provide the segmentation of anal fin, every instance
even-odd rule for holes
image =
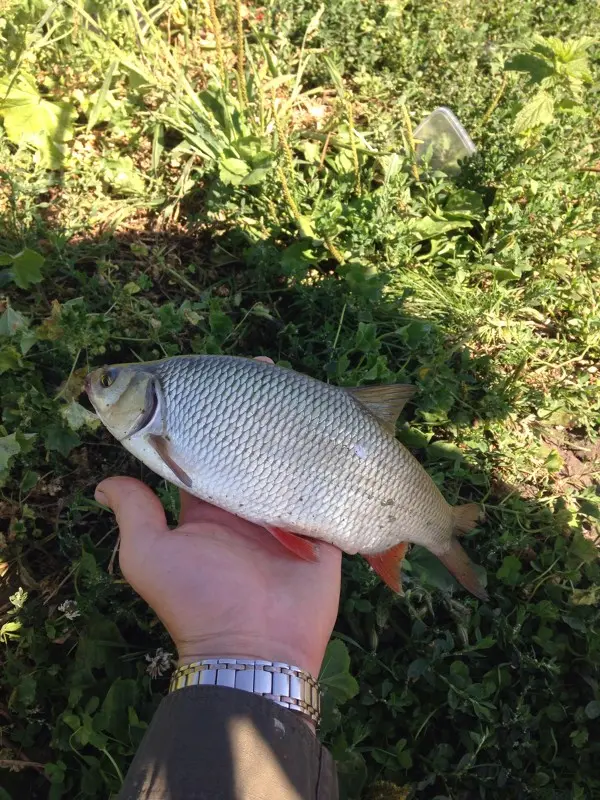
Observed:
[[[398,594],[402,594],[401,579],[401,564],[406,554],[408,547],[408,542],[400,542],[399,544],[381,553],[373,554],[362,554],[373,569],[392,590]]]
[[[274,526],[264,525],[265,529],[269,531],[283,546],[296,555],[306,561],[313,562],[318,561],[318,549],[316,544],[298,535]]]
[[[189,476],[174,460],[169,453],[169,444],[165,437],[155,434],[149,434],[148,438],[149,442],[161,459],[184,485],[191,488],[193,483]]]

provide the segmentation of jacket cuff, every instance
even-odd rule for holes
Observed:
[[[193,686],[174,691],[162,700],[131,765],[119,796],[119,800],[253,800],[261,798],[272,800],[330,800],[337,797],[337,779],[333,759],[297,712],[284,709],[269,699],[236,689],[214,686]]]

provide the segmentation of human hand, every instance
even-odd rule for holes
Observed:
[[[114,510],[121,535],[120,566],[124,576],[138,594],[151,606],[170,634],[178,651],[180,664],[216,656],[233,656],[279,661],[298,666],[317,677],[337,614],[340,588],[341,552],[330,544],[319,542],[319,562],[309,563],[290,553],[263,528],[182,492],[179,527],[169,530],[161,503],[149,487],[134,478],[114,477],[101,481],[96,491],[96,500]]]

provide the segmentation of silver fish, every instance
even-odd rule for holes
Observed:
[[[405,385],[347,388],[334,387],[297,372],[246,358],[197,355],[170,358],[148,363],[110,366],[93,371],[86,379],[86,390],[103,424],[127,449],[159,475],[196,496],[266,528],[294,553],[311,561],[319,557],[313,539],[331,543],[347,553],[361,553],[392,589],[400,592],[400,565],[408,543],[422,544],[437,556],[469,591],[483,600],[488,596],[455,534],[472,529],[481,515],[477,504],[451,507],[421,465],[395,437],[395,421],[414,389]]]

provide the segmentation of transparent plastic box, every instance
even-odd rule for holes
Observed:
[[[451,110],[446,107],[437,107],[414,131],[417,158],[420,162],[431,150],[430,166],[434,169],[442,171],[449,175],[453,176],[459,173],[461,166],[460,162],[473,156],[476,151],[476,147],[465,129]]]

